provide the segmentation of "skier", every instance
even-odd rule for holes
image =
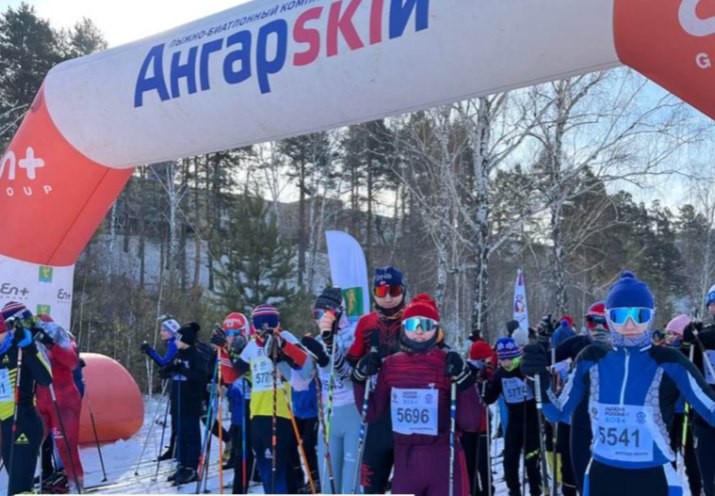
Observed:
[[[455,495],[464,496],[470,494],[463,452],[458,440],[450,446],[450,400],[452,383],[456,384],[456,433],[457,439],[462,431],[477,431],[481,420],[481,403],[474,387],[474,377],[460,353],[445,350],[437,346],[439,321],[440,317],[435,304],[427,294],[421,294],[416,296],[403,312],[400,339],[402,351],[387,357],[381,365],[379,351],[371,351],[358,362],[356,370],[358,376],[366,377],[376,366],[380,369],[375,390],[369,401],[368,419],[375,421],[390,412],[395,449],[395,469],[391,492],[421,496],[442,496],[448,494],[452,483]],[[355,385],[360,408],[366,385],[364,381]],[[454,480],[450,480],[450,461],[453,457]]]
[[[200,454],[201,443],[200,418],[202,411],[202,401],[206,390],[207,378],[209,374],[209,365],[207,357],[195,347],[200,326],[194,322],[181,325],[176,334],[177,353],[173,361],[163,369],[164,376],[168,375],[172,377],[171,401],[172,425],[176,425],[176,458],[179,463],[178,470],[167,479],[175,485],[183,485],[197,480],[197,470]]]
[[[35,384],[48,386],[52,382],[51,366],[38,350],[33,338],[32,331],[37,332],[32,315],[22,303],[10,302],[1,309],[2,322],[0,326],[0,424],[3,462],[9,477],[8,490],[9,495],[32,491],[34,474],[43,433],[42,421],[35,407]]]
[[[399,351],[399,340],[402,314],[405,304],[405,287],[402,273],[392,265],[376,269],[373,284],[373,293],[376,311],[361,317],[357,325],[354,342],[347,353],[347,360],[354,367],[360,359],[368,355],[373,346],[377,348],[381,360]],[[358,460],[360,467],[360,483],[365,494],[381,494],[386,491],[390,474],[394,461],[394,451],[390,416],[386,413],[381,417],[370,422],[367,432],[362,460]],[[353,383],[365,382],[366,377],[353,373],[352,377]],[[362,396],[355,389],[355,401],[362,400]]]
[[[155,350],[148,342],[144,341],[141,346],[141,351],[147,355],[161,368],[165,367],[173,361],[177,353],[176,338],[176,334],[181,326],[174,318],[167,318],[160,324],[160,338],[166,347],[166,352],[163,356]],[[172,419],[171,432],[169,445],[165,450],[158,458],[159,461],[169,460],[175,457],[176,426],[173,417]]]
[[[490,440],[487,436],[488,409],[482,404],[481,411],[481,420],[478,432],[463,432],[461,440],[465,455],[470,484],[470,495],[484,496],[496,494],[492,483],[491,494],[488,490],[490,478],[488,473],[490,452],[489,447]],[[474,331],[475,338],[472,343],[469,352],[468,364],[475,376],[477,391],[481,394],[486,393],[484,389],[493,375],[498,364],[498,359],[495,351],[482,339],[480,331]],[[474,473],[478,471],[479,477]]]
[[[539,466],[539,436],[540,431],[535,401],[530,389],[526,386],[525,378],[520,369],[522,351],[512,338],[504,337],[498,340],[495,346],[499,361],[499,367],[488,385],[485,397],[486,404],[494,403],[499,396],[503,397],[508,409],[509,421],[505,430],[503,467],[505,480],[510,496],[522,496],[519,476],[519,464],[522,447],[531,496],[539,496],[542,482]]]
[[[306,352],[297,345],[298,341],[290,332],[280,329],[280,314],[276,308],[268,304],[260,304],[254,310],[251,317],[256,339],[249,342],[241,352],[239,357],[233,360],[233,364],[240,374],[245,374],[250,371],[253,385],[250,402],[252,442],[265,494],[278,494],[288,492],[289,465],[291,457],[290,453],[295,449],[296,441],[290,420],[292,414],[288,402],[287,384],[294,372],[307,380],[313,373],[313,365]]]
[[[715,365],[715,285],[713,285],[706,296],[705,305],[708,312],[708,317],[705,322],[694,320],[684,327],[683,341],[688,346],[694,346],[693,355],[693,363],[704,375],[711,389],[715,389],[715,376],[711,373],[710,368],[707,364]],[[694,412],[693,431],[695,442],[695,450],[701,474],[704,496],[715,496],[715,458],[713,448],[715,444],[715,427],[711,426],[697,411]],[[700,348],[700,344],[706,350],[704,355]],[[699,333],[696,341],[694,330]]]
[[[69,491],[68,483],[79,484],[79,491],[83,486],[84,475],[79,453],[79,426],[81,406],[81,397],[74,378],[74,370],[78,367],[79,357],[75,341],[67,331],[53,322],[40,322],[39,326],[47,337],[43,343],[53,374],[53,386],[56,396],[57,406],[54,403],[48,386],[37,386],[37,408],[43,420],[47,435],[51,439],[50,443],[54,445],[54,449],[62,463],[62,468],[56,467],[52,474],[52,453],[43,454],[43,472],[49,472],[43,479],[43,492],[64,493]]]
[[[330,494],[332,489],[329,483],[329,472],[326,464],[321,460],[326,460],[326,449],[323,440],[323,430],[326,426],[329,436],[329,457],[332,465],[333,483],[338,494],[352,493],[357,461],[358,440],[360,424],[360,416],[356,407],[351,378],[352,368],[345,358],[346,352],[354,340],[354,329],[345,316],[340,288],[325,288],[314,303],[313,317],[320,331],[320,336],[316,339],[310,336],[304,336],[300,343],[318,358],[318,372],[321,388],[321,398],[323,421],[324,426],[319,433],[318,452],[322,493]]]
[[[234,468],[233,494],[246,494],[248,489],[248,472],[253,465],[253,456],[250,432],[249,404],[250,400],[250,383],[246,377],[240,377],[232,364],[232,359],[237,359],[248,343],[250,335],[250,325],[248,319],[244,314],[237,312],[232,312],[224,318],[221,332],[215,331],[210,342],[217,347],[218,358],[221,364],[222,382],[228,386],[227,396],[231,413],[231,420],[230,443],[232,450],[230,457],[224,464],[224,468]],[[244,461],[244,450],[246,457]]]
[[[549,390],[543,395],[545,415],[552,421],[566,421],[585,395],[589,395],[589,408],[594,435],[591,460],[584,482],[584,495],[683,494],[671,463],[675,459],[667,439],[668,428],[672,425],[674,408],[680,394],[709,422],[715,422],[715,395],[695,367],[678,351],[664,347],[653,347],[650,342],[654,311],[654,299],[650,289],[631,272],[623,272],[619,280],[610,288],[606,302],[606,313],[613,344],[613,349],[590,345],[581,352],[567,383],[558,398]],[[531,376],[539,374],[541,384],[548,385],[548,356],[537,350],[527,350],[523,366],[525,373]]]

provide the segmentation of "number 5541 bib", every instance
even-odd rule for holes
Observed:
[[[439,391],[435,389],[411,389],[391,388],[391,411],[392,427],[394,432],[407,435],[418,434],[436,436],[438,431],[438,407]]]
[[[593,449],[594,454],[610,460],[633,462],[644,462],[653,460],[654,452],[654,445],[651,430],[653,423],[653,408],[649,406],[621,405],[604,404],[593,402],[589,405],[591,416],[594,442]]]

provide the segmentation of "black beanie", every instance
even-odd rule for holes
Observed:
[[[519,322],[515,320],[511,320],[506,323],[506,326],[509,337],[510,335],[511,337],[515,330],[516,330],[520,327]]]
[[[341,288],[335,287],[325,288],[317,298],[314,305],[314,309],[335,310],[342,308],[342,293]]]
[[[183,324],[177,332],[177,336],[180,341],[188,345],[194,345],[197,340],[197,334],[200,330],[200,324],[193,322]]]

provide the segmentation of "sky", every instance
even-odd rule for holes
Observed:
[[[125,44],[207,16],[249,1],[250,0],[25,0],[25,2],[33,6],[40,17],[48,19],[53,27],[71,27],[78,21],[84,17],[91,19],[105,35],[110,47]],[[23,0],[0,0],[0,11],[4,11],[9,7],[17,8]]]

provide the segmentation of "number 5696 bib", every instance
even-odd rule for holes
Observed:
[[[407,435],[418,434],[436,436],[438,431],[438,398],[439,391],[435,389],[411,389],[391,388],[391,411],[392,427],[394,432]]]
[[[604,458],[618,461],[639,462],[652,461],[654,456],[654,444],[650,428],[653,424],[653,408],[649,406],[623,405],[604,404],[593,402],[590,406],[594,441],[593,452]]]

